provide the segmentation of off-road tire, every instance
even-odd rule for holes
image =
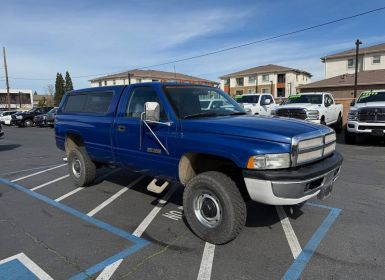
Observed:
[[[345,143],[351,145],[356,144],[357,140],[357,135],[354,133],[349,132],[346,127],[345,129],[345,138],[344,136]]]
[[[222,173],[215,171],[209,171],[200,174],[191,179],[186,186],[184,191],[183,198],[184,215],[191,229],[197,236],[206,241],[215,244],[224,244],[233,240],[241,231],[245,225],[247,212],[245,202],[237,186],[231,178]],[[203,194],[207,194],[207,193],[215,195],[221,206],[221,218],[216,227],[209,227],[200,222],[194,210],[194,200]]]
[[[88,155],[84,147],[75,147],[69,152],[68,159],[68,168],[70,176],[73,182],[76,187],[86,187],[90,185],[95,179],[96,175],[96,167],[95,165]],[[74,170],[73,163],[78,160],[80,163],[80,170],[77,176]]]

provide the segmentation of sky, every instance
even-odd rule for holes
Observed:
[[[6,46],[10,88],[32,89],[40,94],[45,94],[48,84],[54,84],[57,71],[63,73],[68,70],[73,78],[74,88],[90,87],[89,79],[108,74],[120,72],[184,58],[257,40],[363,12],[385,6],[385,1],[369,0],[365,1],[347,0],[292,0],[288,1],[272,0],[205,1],[161,0],[156,1],[136,0],[112,0],[108,1],[92,0],[65,1],[39,0],[32,1],[0,0],[0,47]],[[354,48],[354,42],[358,37],[363,43],[362,47],[385,42],[385,10],[371,14],[289,36],[193,60],[157,67],[151,69],[173,72],[175,67],[176,72],[217,80],[222,75],[265,64],[274,64],[301,69],[313,74],[313,81],[324,78],[324,69],[319,57],[348,49]],[[5,88],[4,68],[0,67],[0,88]]]

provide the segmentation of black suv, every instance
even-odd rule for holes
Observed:
[[[25,112],[16,113],[12,115],[12,116],[11,124],[14,124],[19,126],[20,127],[29,127],[33,125],[34,124],[33,120],[35,116],[42,114],[45,114],[53,108],[54,107],[37,107],[39,108],[34,108],[29,111]]]

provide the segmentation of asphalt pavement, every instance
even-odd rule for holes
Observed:
[[[49,128],[28,128],[4,127],[5,135],[0,141],[0,279],[15,279],[28,276],[32,279],[196,279],[204,280],[215,279],[382,279],[385,274],[385,157],[385,143],[378,139],[353,146],[339,143],[336,148],[345,156],[340,176],[334,186],[332,196],[322,202],[315,199],[301,207],[275,207],[249,202],[246,227],[236,240],[225,245],[215,246],[204,242],[191,233],[183,218],[182,196],[184,188],[174,183],[163,193],[158,195],[149,192],[145,189],[152,179],[120,168],[98,170],[98,178],[93,186],[85,188],[76,188],[69,179],[63,152],[56,148],[54,140],[54,130]]]

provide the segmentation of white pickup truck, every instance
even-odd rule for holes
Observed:
[[[385,126],[385,89],[383,90],[379,90],[363,92],[357,100],[352,102],[352,106],[349,111],[348,120],[345,132],[345,142],[348,144],[355,144],[358,135],[384,136]]]
[[[274,115],[301,119],[330,126],[334,126],[337,133],[342,131],[343,104],[336,104],[333,97],[330,93],[320,92],[316,92],[312,93],[305,93],[296,95],[292,95],[286,100],[284,104],[280,106],[275,110]]]
[[[271,115],[272,110],[273,110],[278,106],[275,102],[274,98],[273,97],[270,93],[256,93],[252,94],[247,94],[241,95],[241,97],[236,101],[239,103],[243,106],[246,111],[247,112],[253,115]]]

